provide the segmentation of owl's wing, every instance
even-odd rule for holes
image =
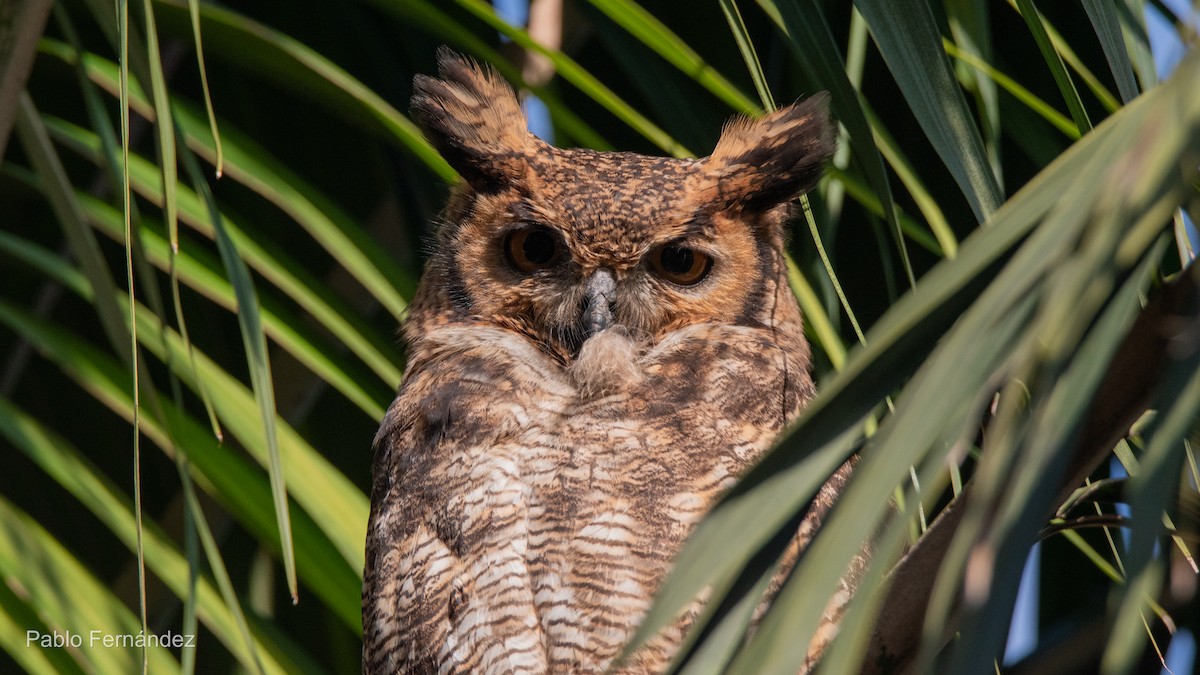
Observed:
[[[435,367],[410,375],[381,430],[375,463],[363,595],[363,673],[545,673],[547,668],[544,638],[534,604],[527,552],[528,529],[527,487],[521,480],[511,426],[512,413],[495,401],[495,382],[459,363],[455,368]]]

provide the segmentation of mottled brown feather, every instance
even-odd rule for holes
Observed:
[[[525,168],[524,158],[529,146],[540,143],[526,130],[526,120],[514,92],[493,69],[480,67],[468,59],[442,47],[438,53],[439,79],[417,74],[414,78],[414,93],[411,103],[412,112],[442,156],[477,189],[485,189],[502,181],[518,179]]]
[[[404,329],[409,361],[403,383],[376,436],[363,598],[364,673],[600,673],[610,666],[638,624],[686,537],[714,502],[770,447],[776,435],[812,397],[811,356],[783,260],[785,203],[814,184],[834,145],[824,99],[817,97],[770,115],[729,125],[712,156],[698,161],[550,147],[527,134],[515,94],[492,72],[447,52],[439,54],[439,79],[417,77],[412,110],[439,150],[467,181],[454,192]],[[620,673],[662,673],[704,601],[699,597],[682,617],[632,656]],[[562,248],[554,263],[531,273],[519,270],[505,257],[506,236],[523,228],[541,228]],[[706,276],[689,287],[659,276],[650,260],[667,246],[682,246],[712,258]],[[591,336],[582,322],[590,279],[611,274],[614,299],[602,309],[613,325]],[[845,478],[848,466],[826,485],[788,552],[793,560],[814,533]]]
[[[836,146],[837,125],[829,118],[827,93],[822,92],[759,118],[736,118],[727,124],[712,154],[704,164],[719,185],[720,199],[730,207],[752,210],[772,207],[814,187],[819,179],[824,158],[831,156]]]

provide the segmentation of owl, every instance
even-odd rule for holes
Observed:
[[[616,662],[692,529],[722,494],[756,461],[814,393],[800,311],[787,283],[784,224],[790,201],[814,185],[836,142],[823,93],[760,118],[728,123],[710,157],[679,159],[553,147],[529,134],[515,93],[496,73],[443,49],[437,78],[416,76],[411,109],[435,147],[463,178],[445,208],[424,275],[401,331],[409,352],[405,379],[376,436],[363,596],[364,673],[603,673]],[[618,665],[621,673],[662,673],[702,605],[699,598],[679,619]],[[827,509],[811,508],[790,551],[794,558]],[[843,469],[822,490],[829,502],[847,473]]]

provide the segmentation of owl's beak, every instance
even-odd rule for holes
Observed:
[[[586,282],[584,294],[584,310],[583,319],[586,336],[590,337],[606,329],[613,324],[612,307],[616,298],[616,286],[615,279],[611,270],[601,268],[592,273]]]

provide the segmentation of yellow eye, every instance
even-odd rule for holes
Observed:
[[[560,238],[546,227],[534,226],[513,231],[506,236],[504,242],[504,253],[509,263],[517,270],[525,274],[530,274],[553,265],[561,258],[564,248]]]
[[[675,244],[669,244],[658,249],[651,254],[650,265],[654,272],[662,278],[677,285],[688,286],[698,283],[706,277],[712,268],[712,258],[703,252]]]

